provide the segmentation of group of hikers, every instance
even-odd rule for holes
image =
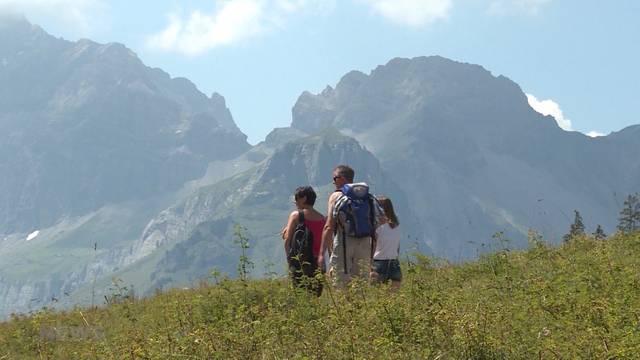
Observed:
[[[314,208],[317,196],[312,186],[301,186],[294,191],[294,202],[296,209],[289,215],[287,223],[282,232],[290,275],[295,286],[304,287],[318,296],[322,294],[324,276],[326,272],[325,255],[329,253],[329,276],[334,286],[342,288],[356,277],[367,278],[374,282],[383,283],[390,282],[393,289],[399,288],[402,280],[402,275],[398,259],[400,240],[399,222],[390,199],[384,196],[374,196],[366,183],[354,183],[355,171],[347,165],[339,165],[334,168],[332,178],[336,190],[329,196],[326,217]]]

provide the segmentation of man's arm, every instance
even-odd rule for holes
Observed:
[[[329,198],[328,202],[326,223],[323,229],[321,245],[320,249],[320,253],[318,257],[318,263],[321,267],[324,263],[324,254],[328,247],[332,242],[332,238],[335,227],[336,226],[334,217],[333,216],[333,207],[337,198],[341,195],[337,192],[332,194]],[[332,249],[329,250],[331,253]]]

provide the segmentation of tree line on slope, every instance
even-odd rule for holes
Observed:
[[[619,214],[618,221],[617,230],[623,234],[629,234],[640,229],[640,193],[635,193],[627,196],[625,200],[622,208]],[[565,243],[569,242],[572,238],[586,235],[585,226],[581,215],[578,210],[574,210],[574,221],[570,226],[569,232],[563,236],[563,240]],[[607,237],[599,223],[592,234],[596,240],[602,240]]]

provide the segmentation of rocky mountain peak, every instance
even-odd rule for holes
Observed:
[[[46,33],[41,27],[29,23],[24,17],[7,14],[0,14],[0,71],[7,69],[7,65],[22,61],[33,61],[30,56],[34,51],[55,48],[59,49],[68,45],[68,42],[54,37]]]
[[[212,102],[216,105],[226,107],[226,101],[224,97],[218,93],[217,92],[213,92],[210,98]]]
[[[0,184],[0,234],[53,224],[60,216],[79,214],[96,209],[108,203],[144,198],[169,191],[203,174],[211,160],[234,158],[249,148],[245,135],[237,128],[221,94],[208,98],[189,79],[173,78],[163,71],[145,66],[132,50],[119,43],[101,44],[85,39],[74,42],[57,39],[23,19],[0,21],[0,154],[13,154],[8,157],[0,157],[0,168],[7,169],[7,175]]]
[[[23,40],[31,37],[35,37],[47,35],[42,28],[34,24],[31,24],[24,16],[7,13],[0,13],[0,34],[4,34],[5,38],[10,33],[16,38]]]
[[[309,132],[317,131],[327,126],[349,129],[358,132],[360,128],[376,126],[389,120],[401,118],[408,113],[412,114],[434,112],[460,113],[472,107],[492,107],[494,112],[527,112],[529,108],[526,97],[517,84],[503,76],[494,76],[488,71],[480,66],[457,62],[438,56],[409,58],[397,58],[390,60],[387,64],[379,66],[368,75],[357,71],[352,71],[344,76],[333,90],[326,89],[322,93],[315,95],[305,92],[300,96],[293,109],[292,127]]]
[[[343,76],[340,80],[336,86],[336,90],[340,92],[347,92],[356,90],[360,86],[367,80],[368,76],[361,72],[356,70],[352,70]]]
[[[334,167],[338,164],[348,164],[359,170],[357,178],[363,181],[369,181],[380,177],[381,169],[377,159],[354,139],[340,133],[337,129],[330,127],[320,132],[310,136],[294,139],[278,148],[266,163],[260,177],[260,183],[265,184],[266,187],[279,186],[281,191],[288,194],[293,189],[302,184],[323,185],[331,182],[330,175]]]

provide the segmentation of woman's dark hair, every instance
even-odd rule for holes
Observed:
[[[315,192],[312,187],[308,186],[303,186],[297,188],[294,193],[294,196],[296,200],[300,198],[305,197],[305,204],[312,206],[314,206],[316,198],[317,197]]]
[[[390,199],[384,196],[378,196],[377,199],[380,204],[380,205],[385,213],[386,217],[388,218],[390,227],[393,228],[397,227],[399,224],[399,222],[394,210],[393,205]]]

